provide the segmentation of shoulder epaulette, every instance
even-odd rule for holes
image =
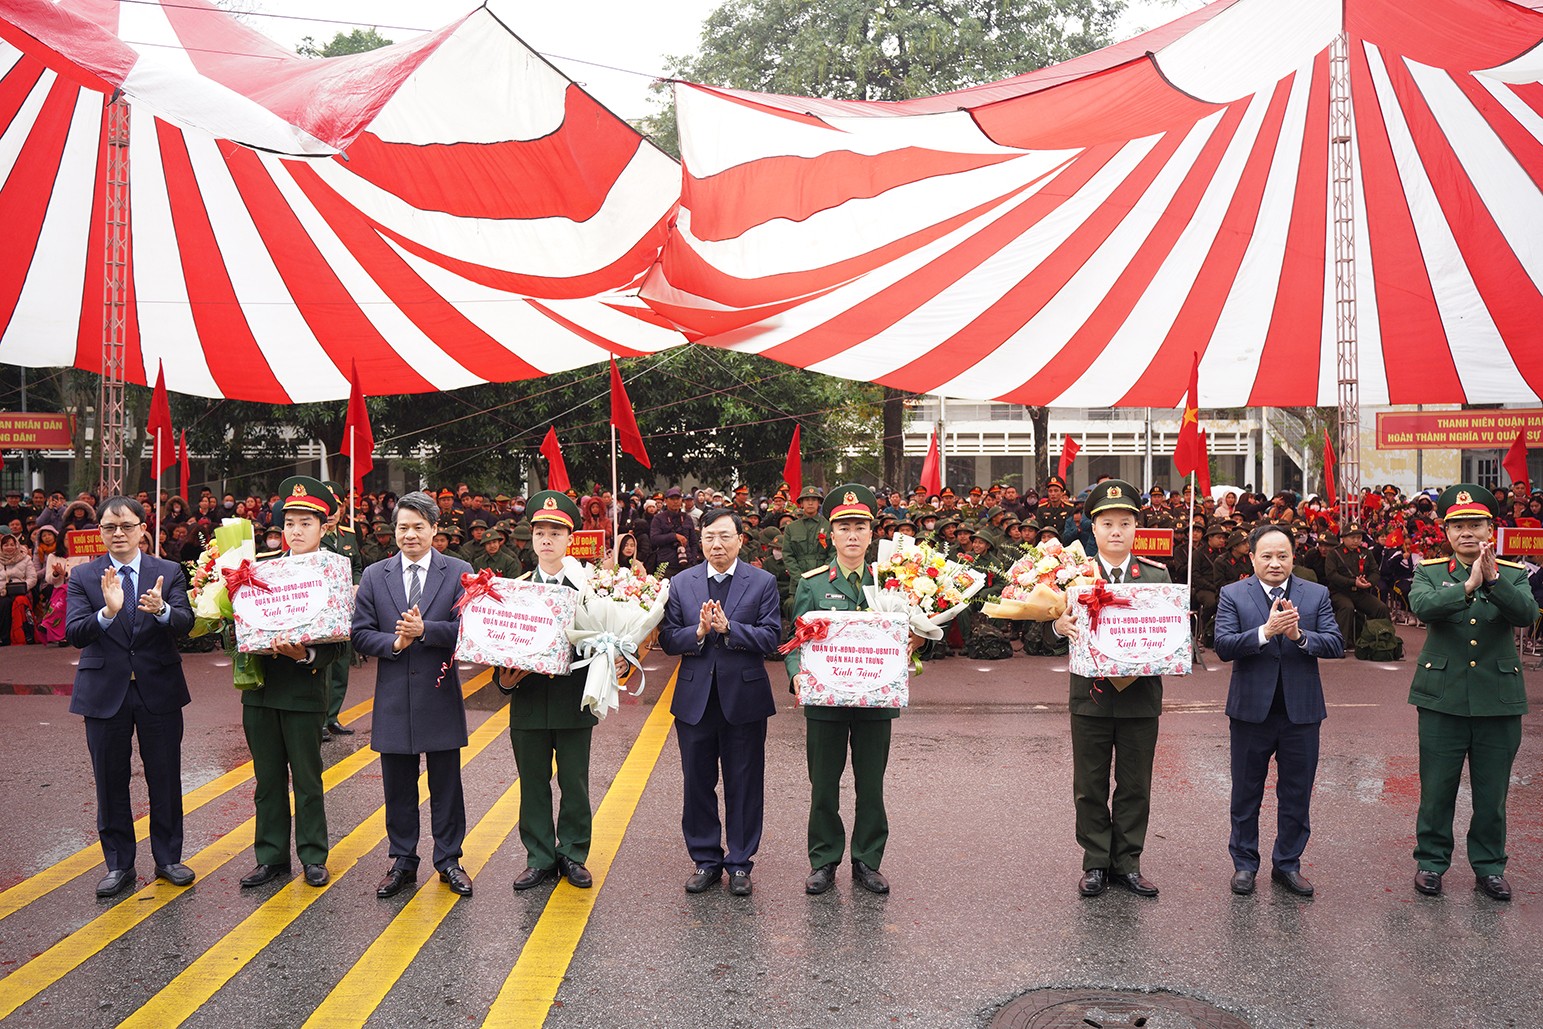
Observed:
[[[256,554],[257,559],[260,560],[281,556],[283,552],[280,550],[273,550],[269,551],[264,551]]]
[[[1167,566],[1157,561],[1144,556],[1135,555],[1135,560],[1152,567],[1161,568],[1166,571]]]
[[[827,564],[812,569],[802,574],[802,578],[810,578],[816,575],[827,571],[831,567]]]
[[[1443,557],[1439,557],[1435,558],[1429,558],[1421,561],[1421,565],[1443,564],[1448,562],[1451,558]]]
[[[524,581],[529,580],[533,572],[528,571],[523,574],[517,577],[515,581]]]
[[[1496,558],[1496,563],[1502,565],[1518,569],[1525,570],[1525,566],[1521,563],[1503,559]]]
[[[339,524],[338,529],[339,531],[351,534],[356,534],[354,528],[350,525]]]

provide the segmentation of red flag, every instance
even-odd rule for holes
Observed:
[[[638,460],[644,467],[652,468],[636,421],[632,406],[626,392],[614,356],[611,360],[611,422],[615,426],[620,449]]]
[[[1196,469],[1197,499],[1209,496],[1212,488],[1209,468],[1208,439],[1205,430],[1201,429],[1199,433],[1199,461]]]
[[[1528,450],[1525,430],[1519,430],[1503,461],[1503,467],[1510,477],[1512,484],[1522,486],[1525,493],[1529,484],[1528,463]]]
[[[363,493],[363,479],[373,468],[374,437],[357,369],[357,362],[351,364],[351,388],[345,424],[339,453],[352,458],[353,491],[356,498]]]
[[[1325,429],[1324,440],[1323,460],[1324,466],[1324,499],[1329,507],[1337,506],[1335,459],[1333,447],[1327,431]]]
[[[1061,453],[1059,462],[1058,475],[1064,481],[1068,481],[1067,476],[1076,456],[1080,451],[1080,446],[1073,438],[1063,436]]]
[[[783,472],[783,480],[787,485],[791,497],[796,498],[802,490],[801,457],[801,428],[799,424],[795,423],[791,441]]]
[[[190,473],[190,461],[186,439],[186,432],[184,428],[180,434],[178,449],[179,479],[179,494],[185,501],[188,496]]]
[[[540,447],[540,451],[548,462],[547,488],[564,492],[571,486],[555,428],[551,426]]]
[[[924,461],[921,473],[920,484],[929,496],[937,495],[941,490],[939,442],[935,430],[931,437],[927,454]]]
[[[1194,357],[1184,412],[1173,456],[1175,471],[1182,476],[1188,476],[1196,471],[1201,457],[1201,446],[1199,441],[1198,404],[1198,351]]]
[[[158,362],[158,371],[146,431],[152,442],[152,475],[158,478],[166,468],[175,463],[175,439],[162,367]]]

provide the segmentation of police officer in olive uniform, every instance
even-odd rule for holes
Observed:
[[[1051,475],[1046,479],[1045,496],[1031,509],[1025,506],[1025,516],[1035,518],[1041,526],[1050,528],[1057,533],[1058,538],[1067,521],[1078,507],[1069,497],[1066,481],[1060,475]]]
[[[353,526],[339,523],[344,509],[342,487],[337,483],[329,480],[322,483],[335,505],[322,541],[323,547],[348,558],[351,565],[353,584],[359,585],[365,564]],[[349,642],[341,645],[345,648],[345,660],[330,664],[328,674],[329,702],[327,708],[327,716],[322,735],[324,742],[335,736],[354,735],[354,730],[344,727],[339,720],[347,689],[350,669],[354,659],[353,645]]]
[[[521,786],[519,833],[528,855],[528,866],[512,883],[516,891],[530,889],[565,875],[574,887],[589,888],[594,880],[585,866],[591,842],[592,818],[589,796],[589,769],[592,728],[599,720],[582,706],[587,670],[578,669],[560,677],[507,670],[500,671],[500,688],[510,693],[510,735]],[[578,591],[583,585],[581,575],[563,562],[569,536],[582,519],[579,508],[566,494],[546,489],[531,496],[528,508],[538,566],[521,580],[558,584]],[[555,760],[560,799],[555,826],[553,818],[552,768]]]
[[[1222,522],[1213,522],[1205,529],[1205,545],[1196,551],[1193,558],[1192,607],[1199,612],[1202,644],[1210,646],[1213,635],[1213,625],[1219,602],[1219,593],[1222,586],[1233,580],[1222,576],[1229,574],[1218,565],[1228,556],[1227,541],[1229,533]]]
[[[1077,841],[1084,851],[1084,873],[1078,887],[1083,897],[1102,894],[1111,880],[1141,897],[1157,896],[1158,888],[1141,874],[1140,865],[1148,824],[1153,763],[1164,689],[1160,676],[1136,677],[1123,687],[1109,680],[1070,675],[1070,712]],[[1100,579],[1115,583],[1170,583],[1165,566],[1130,554],[1140,516],[1139,493],[1129,482],[1112,479],[1096,484],[1086,501],[1085,512],[1093,522]],[[1054,623],[1056,634],[1074,639],[1078,631],[1071,608]],[[1110,768],[1116,781],[1112,801],[1110,797]]]
[[[1419,761],[1421,794],[1416,829],[1416,890],[1425,895],[1438,895],[1454,849],[1453,821],[1456,797],[1464,763],[1469,766],[1473,813],[1467,836],[1467,857],[1476,877],[1476,888],[1497,901],[1512,898],[1506,874],[1507,797],[1512,766],[1522,738],[1522,717],[1529,709],[1513,630],[1533,624],[1540,614],[1522,566],[1496,558],[1493,540],[1498,505],[1492,492],[1475,484],[1457,484],[1441,493],[1437,509],[1454,556],[1425,560],[1415,571],[1409,597],[1410,610],[1427,625],[1427,640],[1417,660],[1408,702],[1418,708]]]
[[[294,791],[294,841],[307,884],[317,888],[327,883],[329,844],[322,778],[321,742],[328,701],[328,671],[348,661],[345,643],[283,644],[258,658],[263,674],[263,686],[242,691],[242,726],[253,758],[255,815],[254,852],[256,867],[239,881],[242,888],[257,887],[290,872],[290,778]],[[322,482],[304,475],[285,479],[280,488],[289,553],[298,555],[321,549],[324,528],[334,509],[334,498]],[[259,561],[284,556],[280,550],[259,555]]]
[[[798,498],[800,516],[783,530],[784,563],[790,577],[795,581],[805,573],[816,567],[825,565],[831,560],[830,523],[821,512],[821,493],[815,486],[808,486],[803,489]]]
[[[1215,573],[1213,580],[1218,591],[1223,586],[1252,576],[1254,571],[1251,557],[1248,550],[1248,534],[1240,530],[1234,530],[1228,536],[1226,543],[1226,552],[1213,562]]]
[[[856,798],[850,850],[854,882],[873,893],[886,894],[890,885],[879,871],[889,833],[883,793],[895,708],[803,706],[806,722],[806,757],[811,786],[811,807],[808,826],[808,852],[812,871],[805,885],[808,894],[823,894],[834,885],[835,871],[846,850],[846,835],[840,812],[840,784],[850,747]],[[793,617],[812,611],[855,611],[868,609],[862,586],[875,584],[864,558],[878,504],[872,492],[862,485],[848,484],[832,489],[821,507],[831,526],[834,561],[805,571],[795,587]],[[786,667],[795,695],[801,659],[796,649],[787,655]]]

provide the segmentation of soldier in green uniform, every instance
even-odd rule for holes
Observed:
[[[534,570],[537,564],[534,552],[531,548],[532,530],[530,522],[520,522],[508,531],[508,543],[511,557],[516,561],[522,572],[529,572]]]
[[[1078,507],[1068,496],[1067,484],[1060,475],[1051,475],[1046,479],[1045,496],[1032,510],[1025,506],[1026,513],[1034,516],[1041,526],[1049,528],[1056,532],[1058,538],[1067,521]]]
[[[290,872],[290,781],[294,791],[294,841],[307,884],[317,888],[327,883],[329,842],[324,803],[321,749],[323,722],[328,706],[328,670],[347,661],[346,643],[299,644],[283,642],[260,657],[264,686],[242,692],[242,726],[253,758],[255,816],[254,845],[255,868],[239,882],[244,889],[259,886]],[[319,480],[297,475],[281,483],[285,539],[293,556],[320,550],[325,526],[335,508],[332,496]],[[281,551],[261,554],[258,561],[282,556]]]
[[[348,558],[351,565],[353,582],[357,586],[360,581],[365,563],[352,525],[340,524],[344,506],[341,485],[330,480],[323,483],[335,505],[322,540],[323,547]],[[329,701],[322,736],[324,742],[335,736],[354,735],[354,730],[344,727],[339,720],[346,694],[350,669],[355,658],[351,642],[341,644],[345,649],[345,659],[329,665],[328,678]]]
[[[850,747],[856,798],[850,850],[853,879],[860,886],[879,895],[889,892],[889,883],[879,871],[889,833],[883,791],[891,739],[892,720],[900,714],[896,708],[805,706],[807,763],[811,786],[811,807],[808,826],[808,851],[812,871],[804,886],[809,894],[823,894],[834,885],[835,871],[846,850],[846,832],[840,816],[840,785]],[[831,489],[822,507],[832,529],[834,562],[806,570],[796,584],[793,606],[794,618],[811,611],[854,611],[868,609],[862,586],[875,584],[865,559],[877,506],[873,493],[862,485],[848,484]],[[800,654],[795,648],[785,659],[792,690],[797,694]]]
[[[394,531],[390,521],[376,521],[372,527],[372,537],[361,546],[361,554],[366,566],[394,556],[397,552],[394,542]]]
[[[482,541],[489,527],[489,523],[485,519],[475,518],[470,521],[467,530],[470,537],[459,547],[456,555],[473,564],[473,558],[483,553]]]
[[[1158,888],[1141,874],[1140,863],[1149,819],[1152,772],[1162,704],[1162,679],[1157,676],[1138,677],[1124,685],[1107,679],[1093,679],[1070,675],[1070,712],[1077,841],[1084,851],[1084,873],[1078,887],[1083,897],[1103,894],[1110,880],[1140,896],[1157,896]],[[1092,520],[1097,549],[1096,561],[1100,578],[1113,583],[1170,583],[1165,566],[1131,554],[1139,515],[1139,494],[1130,483],[1111,478],[1096,485],[1085,502],[1086,515]],[[1070,608],[1054,624],[1058,636],[1074,639],[1079,631]],[[1116,783],[1110,802],[1111,765]]]
[[[1421,796],[1416,825],[1416,890],[1425,895],[1438,895],[1454,849],[1454,806],[1464,763],[1469,767],[1473,813],[1467,836],[1467,857],[1476,877],[1476,888],[1497,901],[1512,899],[1506,872],[1507,800],[1510,776],[1522,735],[1522,717],[1529,709],[1513,630],[1533,624],[1540,614],[1522,566],[1496,557],[1493,538],[1498,505],[1492,492],[1475,484],[1457,484],[1442,492],[1437,507],[1453,556],[1426,560],[1415,570],[1409,598],[1411,612],[1427,625],[1427,640],[1417,660],[1408,702],[1417,707]]]
[[[743,518],[757,511],[749,498],[749,487],[741,483],[734,488],[732,498],[731,509]]]
[[[831,559],[830,536],[831,524],[821,513],[821,494],[815,486],[804,487],[799,497],[800,516],[783,530],[784,562],[790,577],[795,580],[813,568],[827,564]]]
[[[527,890],[565,875],[574,887],[590,888],[594,880],[585,866],[591,842],[592,818],[589,796],[589,766],[592,729],[598,720],[581,706],[587,672],[583,668],[559,677],[502,669],[500,688],[510,693],[510,736],[520,780],[519,833],[528,855],[526,869],[513,881],[514,890]],[[531,496],[528,508],[537,567],[521,579],[556,584],[577,590],[583,585],[563,562],[571,533],[582,518],[577,504],[563,493],[547,489]],[[554,763],[561,796],[555,826],[553,818],[552,773]]]
[[[502,530],[494,528],[486,530],[482,538],[481,552],[464,556],[474,570],[479,572],[485,569],[491,569],[495,575],[506,578],[518,578],[526,570],[504,549],[505,535]]]
[[[1380,597],[1380,575],[1377,562],[1364,546],[1364,533],[1360,525],[1352,523],[1341,534],[1341,547],[1326,554],[1324,562],[1325,584],[1329,589],[1346,651],[1352,650],[1355,639],[1353,632],[1355,615],[1359,613],[1365,618],[1388,619],[1390,612]]]

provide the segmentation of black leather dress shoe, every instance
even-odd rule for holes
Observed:
[[[1085,871],[1079,883],[1079,891],[1082,896],[1087,897],[1098,896],[1106,891],[1108,883],[1108,875],[1106,869],[1090,869]]]
[[[321,742],[330,742],[333,737],[326,727],[324,726],[322,730],[321,737]]]
[[[334,736],[350,736],[355,734],[355,730],[345,727],[340,723],[335,721],[325,725],[325,730]]]
[[[377,887],[377,897],[381,899],[387,899],[396,895],[409,886],[414,885],[416,881],[415,871],[394,867],[382,878]]]
[[[877,870],[858,860],[852,860],[852,874],[854,882],[871,893],[883,895],[890,893],[890,886],[886,878]]]
[[[692,894],[699,894],[718,882],[722,875],[722,867],[699,867],[688,879],[685,884],[685,891]]]
[[[447,883],[452,892],[462,896],[471,896],[473,892],[473,885],[469,874],[458,864],[454,864],[441,870],[439,874],[441,881]]]
[[[557,868],[545,869],[539,869],[532,867],[528,867],[513,881],[513,888],[517,891],[527,890],[541,885],[548,882],[555,882],[559,877],[559,872]]]
[[[1154,897],[1158,895],[1158,887],[1138,872],[1116,873],[1111,876],[1112,881],[1116,884],[1139,896],[1146,897]]]
[[[749,896],[752,892],[752,885],[749,871],[740,871],[730,872],[728,889],[733,896]]]
[[[1283,871],[1279,869],[1273,869],[1271,875],[1272,880],[1298,896],[1311,897],[1314,893],[1314,886],[1297,871]]]
[[[814,869],[806,879],[805,885],[806,893],[812,895],[822,894],[830,890],[834,884],[836,864],[832,863]]]
[[[260,886],[280,876],[288,876],[291,872],[291,866],[287,864],[257,864],[253,870],[240,880],[240,886],[245,889]]]
[[[1442,874],[1437,872],[1422,869],[1417,871],[1414,880],[1415,888],[1419,893],[1430,896],[1439,895],[1442,891]]]
[[[1255,889],[1256,871],[1241,869],[1235,872],[1231,880],[1231,889],[1233,893],[1240,895],[1248,895],[1253,893]]]
[[[309,886],[318,888],[325,885],[330,879],[330,873],[325,864],[305,864],[303,868],[305,881]]]
[[[133,868],[110,871],[101,879],[96,888],[96,897],[105,898],[114,896],[126,889],[137,880]]]
[[[593,877],[584,864],[573,861],[565,857],[559,856],[559,867],[562,873],[574,887],[584,889],[592,888],[593,883]]]
[[[1499,875],[1476,875],[1476,889],[1497,901],[1510,901],[1512,897],[1511,889],[1506,879]]]
[[[169,881],[173,886],[184,887],[190,885],[194,882],[195,874],[191,868],[179,862],[169,865],[155,867],[155,877]]]

